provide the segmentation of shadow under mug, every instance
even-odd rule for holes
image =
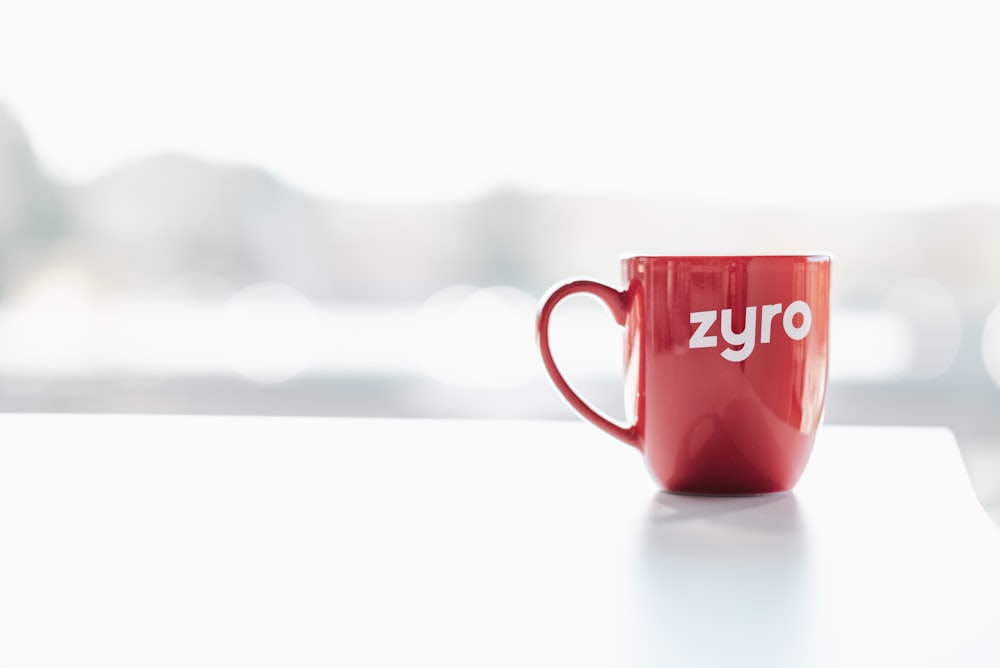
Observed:
[[[642,452],[651,473],[664,490],[683,493],[733,495],[775,493],[792,489],[804,470],[822,417],[827,384],[830,274],[830,256],[820,254],[801,255],[693,256],[629,256],[621,259],[623,290],[589,279],[574,279],[555,286],[543,299],[537,317],[538,342],[543,362],[558,391],[582,417]],[[549,322],[554,309],[565,297],[588,293],[604,303],[624,332],[624,376],[627,425],[603,415],[575,392],[555,364],[549,342]]]

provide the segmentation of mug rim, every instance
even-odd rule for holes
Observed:
[[[761,253],[739,254],[709,254],[701,253],[683,254],[668,254],[624,253],[620,255],[620,261],[645,260],[743,260],[759,258],[764,259],[784,259],[827,260],[832,260],[832,253],[823,251],[817,252],[793,253]]]

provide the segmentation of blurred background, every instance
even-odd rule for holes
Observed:
[[[551,283],[579,274],[617,283],[620,254],[831,251],[836,257],[828,423],[944,424],[955,431],[981,501],[1000,518],[1000,98],[996,92],[1000,15],[990,2],[911,3],[882,0],[816,5],[791,2],[389,2],[90,1],[79,3],[40,0],[3,9],[0,25],[0,411],[153,412],[574,419],[545,379],[534,345],[534,306]],[[579,298],[559,307],[552,337],[561,365],[583,392],[610,413],[621,416],[620,335],[598,303]]]

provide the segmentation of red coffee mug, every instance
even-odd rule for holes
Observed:
[[[542,301],[537,318],[538,341],[545,367],[561,394],[582,417],[641,451],[654,478],[667,491],[692,494],[737,495],[775,493],[791,489],[804,471],[823,412],[828,368],[830,257],[825,255],[772,256],[631,256],[622,258],[623,290],[590,280],[572,280],[554,287]],[[549,320],[556,305],[567,296],[579,293],[591,294],[607,305],[618,324],[624,327],[626,405],[629,424],[618,424],[595,409],[573,390],[555,364],[549,344]]]

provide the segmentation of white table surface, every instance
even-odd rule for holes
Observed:
[[[658,494],[637,453],[583,423],[369,420],[300,418],[0,415],[0,666],[129,666],[531,665],[1000,666],[1000,534],[975,499],[954,440],[947,431],[922,428],[824,427],[805,476],[793,494],[722,499]]]

